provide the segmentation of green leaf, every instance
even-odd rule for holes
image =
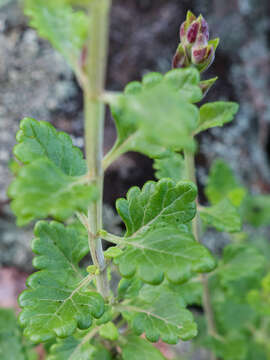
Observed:
[[[143,285],[143,284],[141,280],[134,277],[135,278],[129,279],[122,278],[119,283],[118,288],[118,294],[120,299],[126,298],[127,299],[132,299],[138,296],[140,290]]]
[[[220,277],[222,284],[226,286],[233,282],[238,280],[241,278],[247,278],[260,273],[263,271],[265,263],[265,259],[263,255],[256,249],[254,247],[243,244],[230,244],[225,247],[223,254],[222,262],[218,268],[218,273]]]
[[[241,186],[233,173],[232,169],[221,159],[217,159],[211,168],[209,176],[208,183],[205,190],[206,195],[210,202],[214,205],[216,204],[225,198],[229,199],[234,206],[239,207],[241,204],[246,194],[245,188]]]
[[[195,134],[213,127],[222,126],[227,123],[233,120],[234,117],[237,112],[239,107],[237,103],[229,102],[224,102],[221,101],[217,102],[207,103],[200,108],[200,116],[197,129],[196,128]]]
[[[248,295],[248,301],[251,306],[260,314],[265,317],[267,316],[270,317],[270,273],[268,273],[263,279],[261,289],[257,290],[251,290]]]
[[[108,322],[108,323],[102,325],[100,328],[99,332],[100,336],[111,341],[114,341],[118,339],[118,330],[116,326],[112,322]]]
[[[121,255],[122,254],[122,250],[120,248],[116,247],[110,247],[109,249],[104,252],[104,253],[105,258],[112,259],[110,258],[115,258]]]
[[[31,118],[24,118],[20,124],[20,129],[17,134],[16,139],[18,143],[14,148],[14,154],[18,160],[24,164],[28,164],[40,158],[47,158],[50,160],[67,175],[72,176],[81,176],[86,174],[87,170],[86,163],[79,148],[73,146],[71,137],[63,132],[58,132],[50,123],[43,121],[37,121]]]
[[[141,338],[136,336],[131,335],[126,338],[127,341],[126,344],[122,346],[122,352],[123,360],[144,360],[148,359],[155,360],[165,360],[165,359],[158,349],[145,340]]]
[[[119,270],[122,276],[128,278],[133,276],[137,273],[138,277],[145,282],[152,284],[160,284],[163,280],[165,275],[168,280],[174,283],[181,283],[187,281],[196,272],[208,272],[214,269],[215,265],[215,261],[207,249],[196,241],[190,233],[183,229],[170,226],[165,226],[161,228],[154,229],[144,234],[129,238],[125,238],[121,243],[125,248],[123,254],[115,259],[115,263],[119,266]]]
[[[8,196],[12,199],[11,208],[17,217],[17,221],[18,225],[24,225],[36,218],[44,218],[51,216],[59,220],[64,220],[71,216],[76,211],[85,211],[90,201],[96,200],[98,196],[96,187],[81,184],[79,178],[66,175],[55,165],[50,161],[46,159],[39,159],[28,165],[22,167],[17,177],[10,185],[8,191]]]
[[[65,339],[58,339],[56,344],[51,347],[49,356],[48,356],[47,360],[88,360],[92,359],[97,360],[111,360],[111,356],[109,352],[104,348],[101,345],[97,346],[91,345],[90,341],[92,333],[84,331],[77,331],[74,335]]]
[[[167,147],[175,149],[180,149],[184,146],[194,149],[194,143],[191,136],[192,131],[196,128],[196,123],[198,119],[198,111],[196,107],[189,104],[189,101],[201,99],[202,95],[199,86],[199,73],[194,69],[178,69],[170,72],[163,77],[161,74],[155,73],[148,74],[143,78],[142,83],[136,82],[130,83],[126,88],[124,94],[111,100],[111,109],[113,117],[115,121],[118,135],[116,142],[110,154],[113,159],[128,151],[135,151],[140,152],[150,157],[154,157],[159,156],[164,153]]]
[[[157,284],[162,282],[165,274],[170,281],[180,283],[189,279],[193,272],[204,272],[211,271],[215,266],[215,262],[206,248],[197,242],[184,224],[189,222],[195,215],[195,200],[197,192],[195,186],[189,182],[180,182],[176,185],[173,180],[163,179],[158,182],[147,182],[141,190],[137,187],[132,188],[127,195],[127,199],[118,199],[116,206],[118,212],[126,224],[127,231],[124,239],[118,238],[115,242],[125,246],[124,253],[115,259],[115,263],[119,265],[120,274],[125,277],[131,277],[137,272],[140,279],[146,282]],[[107,240],[114,241],[110,236]]]
[[[140,291],[138,296],[125,303],[122,307],[123,309],[128,311],[128,318],[132,328],[137,335],[144,333],[147,339],[152,342],[157,342],[161,337],[161,340],[170,344],[175,344],[178,342],[179,338],[185,340],[191,339],[197,335],[197,327],[194,321],[192,313],[186,309],[186,303],[182,295],[185,289],[180,287],[182,286],[175,287],[164,282],[161,286],[156,286],[144,285]]]
[[[270,224],[270,196],[268,195],[256,195],[252,196],[248,196],[245,202],[243,209],[244,213],[244,217],[246,221],[247,222],[256,227],[263,226],[269,226]]]
[[[18,325],[16,317],[14,311],[10,309],[0,309],[0,356],[1,360],[9,360],[13,359],[20,360],[37,360],[37,355],[32,349],[30,344],[29,344],[23,339],[20,327]]]
[[[137,187],[131,188],[127,194],[127,199],[122,198],[117,200],[116,207],[119,214],[125,223],[127,230],[125,236],[127,237],[134,236],[154,228],[171,225],[177,226],[188,222],[192,220],[196,212],[195,203],[195,199],[197,195],[196,187],[190,182],[180,182],[176,184],[173,180],[167,179],[163,179],[157,182],[148,181],[141,190]]]
[[[217,204],[213,206],[209,207],[204,207],[200,208],[200,216],[203,221],[206,225],[211,226],[215,228],[219,231],[230,232],[239,232],[241,229],[241,219],[240,215],[238,211],[232,204],[228,199],[224,199]]]
[[[25,0],[25,14],[30,17],[30,25],[36,29],[40,36],[50,41],[53,47],[60,52],[68,63],[77,71],[79,58],[83,45],[86,40],[88,31],[88,19],[85,13],[81,11],[74,11],[72,7],[62,1],[50,0]]]
[[[164,157],[154,159],[154,164],[153,166],[156,171],[155,174],[156,179],[169,178],[177,182],[181,180],[185,180],[186,179],[185,170],[185,165],[184,160],[181,154],[176,153],[172,152],[168,152]]]
[[[24,164],[17,172],[17,177],[12,183],[9,188],[8,194],[12,200],[11,207],[17,217],[18,225],[24,225],[36,218],[45,218],[49,216],[53,216],[58,220],[65,220],[76,211],[84,211],[88,206],[90,201],[96,200],[98,195],[96,188],[92,185],[85,185],[88,180],[81,177],[86,174],[86,164],[79,149],[73,146],[71,138],[66,134],[62,132],[57,132],[53,126],[43,121],[39,122],[30,118],[26,118],[21,121],[19,133],[18,131],[17,135],[18,144],[14,147],[14,153],[18,160]]]
[[[80,261],[88,251],[87,238],[83,237],[74,229],[65,228],[62,224],[54,222],[49,223],[42,221],[35,226],[35,238],[32,245],[33,250],[37,255],[34,259],[33,263],[36,268],[42,270],[35,273],[28,278],[27,284],[29,289],[25,291],[20,295],[19,302],[23,310],[20,314],[19,320],[22,326],[26,327],[24,334],[30,338],[33,342],[44,342],[57,336],[62,337],[66,337],[72,335],[78,326],[81,329],[86,329],[90,327],[92,322],[92,317],[99,318],[104,312],[104,302],[101,296],[89,287],[89,283],[92,277],[90,276],[85,277],[78,265]]]

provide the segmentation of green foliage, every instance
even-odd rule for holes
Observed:
[[[29,164],[36,160],[46,158],[53,162],[64,174],[71,176],[81,176],[86,174],[87,170],[85,161],[79,148],[73,146],[71,137],[63,132],[57,132],[55,128],[50,123],[42,121],[37,121],[31,118],[24,118],[20,124],[20,129],[17,134],[16,139],[18,143],[14,148],[14,154],[18,160],[24,164]]]
[[[18,144],[14,147],[14,153],[18,160],[24,165],[17,170],[17,177],[10,186],[8,191],[9,195],[12,200],[11,207],[17,217],[17,224],[24,225],[36,218],[44,218],[51,216],[59,220],[64,220],[71,216],[75,211],[85,211],[90,201],[96,200],[98,195],[95,186],[86,185],[86,181],[81,176],[86,173],[86,167],[85,162],[79,149],[73,146],[71,139],[68,135],[61,132],[57,132],[50,124],[27,118],[21,121],[20,130],[17,135]]]
[[[126,343],[122,347],[122,352],[123,360],[143,360],[147,359],[156,360],[163,360],[165,359],[159,351],[145,340],[141,338],[134,336],[128,336],[126,339]]]
[[[211,167],[207,186],[206,187],[205,192],[210,202],[214,205],[218,203],[225,198],[229,199],[233,205],[237,207],[240,206],[246,194],[246,190],[240,185],[238,181],[235,177],[230,167],[222,160],[218,159]]]
[[[173,152],[168,152],[162,157],[154,159],[154,164],[153,166],[156,171],[155,174],[156,179],[169,178],[177,182],[181,180],[185,180],[187,178],[186,176],[185,165],[184,160],[181,154]]]
[[[36,225],[35,232],[35,238],[32,246],[33,250],[37,255],[34,260],[34,266],[40,270],[29,277],[27,284],[29,288],[20,295],[19,302],[23,310],[20,315],[20,323],[26,328],[24,332],[33,342],[48,341],[56,336],[65,337],[72,335],[78,326],[82,330],[90,327],[92,322],[92,317],[99,318],[104,313],[104,303],[102,297],[96,292],[94,288],[89,287],[90,278],[85,276],[84,272],[80,268],[78,264],[87,252],[87,239],[81,236],[73,229],[66,228],[61,224],[54,222],[50,223],[44,222],[40,222]]]
[[[138,335],[145,333],[147,339],[152,342],[156,342],[160,338],[165,342],[172,344],[176,344],[179,338],[187,340],[197,335],[197,328],[190,311],[186,309],[185,292],[190,296],[187,292],[188,288],[185,288],[185,285],[178,286],[172,286],[169,284],[163,284],[160,286],[156,286],[144,285],[136,296],[126,302],[122,309],[128,311],[128,318],[135,333]]]
[[[241,229],[241,222],[239,212],[232,204],[228,199],[224,199],[215,205],[210,207],[202,207],[200,210],[200,216],[204,222],[206,224],[215,228],[219,231],[232,232],[239,232]]]
[[[222,284],[227,286],[232,282],[234,282],[243,277],[249,277],[255,274],[260,274],[264,268],[265,264],[265,260],[263,255],[256,249],[254,247],[243,244],[230,244],[225,247],[221,264],[218,268],[218,272],[221,279]]]
[[[137,151],[152,157],[158,156],[164,152],[166,147],[179,150],[185,147],[194,148],[194,143],[191,134],[196,127],[196,123],[198,119],[198,112],[195,106],[189,104],[189,101],[199,101],[201,97],[201,92],[198,86],[199,82],[199,73],[194,69],[188,69],[182,70],[173,70],[163,77],[161,74],[153,73],[148,74],[143,78],[142,83],[136,82],[129,84],[126,88],[124,94],[113,100],[111,106],[112,113],[116,124],[118,136],[112,154],[122,154],[128,151]]]
[[[110,354],[104,347],[100,346],[96,346],[90,343],[90,338],[91,332],[87,331],[77,331],[73,336],[63,339],[59,339],[56,344],[51,347],[50,354],[46,360],[65,360],[69,359],[76,360],[87,360],[91,359],[100,360],[110,360],[112,359]]]
[[[146,282],[154,284],[158,284],[162,282],[165,274],[168,279],[173,282],[178,283],[188,280],[192,275],[193,272],[204,272],[211,271],[215,265],[215,261],[207,250],[200,243],[196,242],[189,230],[183,225],[192,219],[195,214],[195,206],[194,202],[196,195],[196,189],[191,183],[185,182],[180,182],[176,185],[172,180],[166,179],[162,179],[158,183],[152,182],[146,183],[142,190],[136,187],[132,188],[127,195],[127,199],[119,199],[117,202],[117,210],[124,221],[127,229],[125,237],[121,243],[126,246],[125,252],[115,259],[115,263],[119,265],[119,269],[122,276],[131,277],[137,272],[139,277]]]
[[[270,224],[270,196],[268,195],[255,195],[253,196],[248,196],[244,204],[244,217],[246,221],[256,227],[263,226],[269,226]]]
[[[17,323],[17,320],[14,311],[10,309],[0,309],[0,356],[1,360],[8,360],[12,359],[21,360],[37,360],[37,354],[32,350],[32,346],[23,339],[21,331]]]
[[[237,112],[239,107],[237,103],[229,102],[224,102],[220,101],[218,102],[209,103],[204,105],[200,108],[200,116],[197,128],[195,132],[197,134],[200,132],[216,126],[222,126],[227,123],[233,120],[234,116]]]
[[[65,1],[47,0],[25,0],[25,14],[30,17],[30,25],[36,29],[40,36],[50,41],[54,48],[61,53],[65,59],[73,68],[76,72],[78,68],[79,57],[84,43],[87,37],[88,25],[88,20],[86,15],[81,11],[75,11]]]
[[[168,179],[163,179],[158,182],[148,181],[141,190],[137,187],[131,188],[127,194],[127,199],[118,199],[116,205],[117,211],[125,223],[127,231],[125,237],[136,236],[151,229],[163,227],[165,225],[172,225],[176,226],[186,223],[191,220],[195,215],[196,210],[194,201],[197,194],[196,188],[191,182],[182,182],[176,183],[172,180]]]
[[[40,221],[35,227],[35,237],[32,247],[36,255],[32,263],[37,270],[27,279],[27,289],[19,296],[19,303],[22,308],[19,318],[25,334],[33,343],[43,342],[48,353],[47,360],[143,360],[148,359],[159,360],[166,359],[150,342],[162,341],[171,344],[196,337],[198,322],[200,331],[194,343],[210,350],[219,360],[266,360],[270,358],[270,312],[269,241],[261,236],[241,232],[242,220],[256,226],[269,224],[269,197],[250,196],[236,178],[229,166],[219,159],[212,166],[205,192],[210,205],[206,208],[198,204],[196,184],[191,183],[196,177],[193,153],[196,149],[195,135],[204,130],[231,122],[239,107],[233,102],[216,102],[197,107],[217,78],[201,80],[200,73],[190,65],[189,53],[195,66],[201,70],[206,68],[213,59],[219,39],[208,41],[207,24],[202,16],[197,17],[189,11],[180,31],[181,43],[176,64],[183,68],[171,71],[166,74],[150,73],[144,76],[141,82],[131,82],[121,95],[107,92],[100,86],[105,73],[106,35],[106,17],[109,2],[103,0],[25,0],[25,12],[31,19],[31,25],[59,51],[73,68],[83,89],[86,108],[86,154],[89,173],[81,151],[73,146],[71,138],[66,134],[56,131],[52,125],[27,118],[21,122],[14,153],[16,159],[11,162],[10,167],[15,178],[9,188],[12,209],[17,217],[18,224],[23,225],[34,219],[53,217],[66,223]],[[157,181],[149,181],[142,188],[134,187],[128,191],[126,199],[118,199],[115,206],[126,227],[126,234],[122,238],[102,230],[102,196],[98,196],[97,189],[102,193],[103,181],[102,166],[104,171],[115,160],[126,151],[137,151],[154,159]],[[34,360],[36,355],[16,324],[14,314],[7,310],[0,310],[0,359]],[[205,225],[220,231],[232,233],[231,241],[215,259],[201,242],[200,217]],[[111,151],[102,159],[101,152],[92,153],[93,149],[102,149],[102,131],[96,123],[104,124],[104,101],[109,103],[117,128],[117,140]],[[193,305],[202,308],[204,316],[193,317]],[[101,238],[116,245],[103,252]],[[91,11],[84,12],[75,10],[87,6]],[[80,222],[68,218],[76,213]],[[95,31],[88,34],[89,21]],[[90,250],[91,260],[86,256]],[[196,216],[196,203],[199,212]]]
[[[21,169],[17,177],[10,186],[8,193],[12,200],[11,207],[17,218],[18,225],[24,225],[36,218],[44,218],[51,216],[59,220],[64,220],[71,216],[76,211],[85,211],[89,202],[97,199],[98,195],[96,188],[92,186],[81,184],[77,177],[66,176],[62,171],[51,162],[46,159],[39,159]]]

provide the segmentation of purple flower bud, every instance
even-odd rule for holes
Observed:
[[[192,22],[196,20],[196,16],[190,11],[188,11],[187,14],[185,22],[183,22],[180,28],[180,41],[183,42],[185,38],[186,34],[186,32],[188,28],[191,24]]]
[[[207,70],[207,68],[211,65],[214,60],[215,56],[215,52],[213,46],[211,45],[206,45],[208,46],[200,47],[195,47],[195,45],[192,49],[192,63],[195,65],[199,65],[198,68],[201,72]]]
[[[202,16],[201,19],[201,32],[206,38],[208,42],[209,39],[209,29],[208,24],[204,18]]]
[[[189,27],[187,31],[186,38],[188,43],[191,44],[195,43],[196,40],[199,32],[200,27],[200,23],[198,21],[194,21]]]

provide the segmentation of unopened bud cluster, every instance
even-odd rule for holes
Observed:
[[[173,60],[173,68],[182,68],[187,67],[192,65],[196,67],[200,72],[207,70],[214,60],[215,56],[215,51],[218,45],[219,40],[217,39],[209,41],[209,31],[208,24],[201,14],[197,19],[193,12],[188,11],[186,21],[181,25],[180,30],[180,43],[177,50]]]

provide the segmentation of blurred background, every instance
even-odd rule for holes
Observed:
[[[207,101],[224,100],[236,101],[240,103],[240,110],[234,122],[223,128],[213,128],[198,138],[200,146],[197,156],[199,186],[203,186],[206,181],[209,168],[214,159],[220,157],[229,163],[239,178],[254,194],[269,193],[270,185],[270,0],[264,0],[113,0],[111,23],[110,52],[107,82],[107,88],[111,90],[122,90],[127,82],[141,79],[142,75],[150,71],[167,72],[171,66],[171,61],[178,43],[179,26],[184,21],[186,12],[190,8],[197,16],[201,12],[210,24],[211,38],[220,37],[220,45],[217,52],[216,61],[207,74],[207,78],[218,75],[219,80],[207,96]],[[82,93],[70,69],[61,56],[44,40],[39,38],[35,31],[29,27],[18,2],[14,0],[0,0],[0,87],[0,306],[16,306],[16,295],[23,289],[25,279],[32,270],[30,243],[32,238],[32,228],[17,228],[9,207],[6,191],[11,179],[11,174],[8,167],[20,120],[26,116],[49,121],[56,127],[71,134],[76,145],[83,149],[83,110]],[[132,184],[141,186],[146,180],[155,178],[151,160],[141,155],[130,153],[122,157],[109,168],[105,181],[105,197],[104,222],[111,231],[117,232],[121,231],[120,222],[114,211],[114,205],[116,198],[123,196]],[[108,151],[115,141],[115,129],[109,113],[106,120],[104,153]],[[221,247],[223,234],[219,234]]]

